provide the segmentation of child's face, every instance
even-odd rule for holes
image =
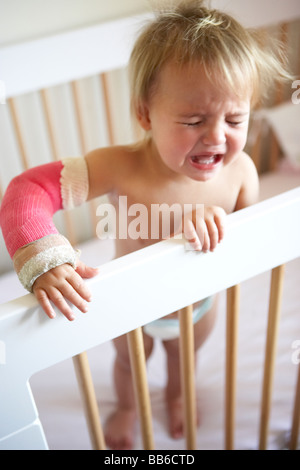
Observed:
[[[206,76],[201,65],[184,66],[180,68],[171,63],[166,65],[160,74],[153,95],[143,109],[141,123],[145,130],[151,130],[153,140],[160,158],[167,167],[177,173],[182,174],[198,181],[206,181],[212,178],[219,172],[221,168],[231,163],[243,149],[246,142],[250,108],[250,94],[243,99],[238,98],[234,93],[226,92],[226,87],[219,88],[211,83]]]

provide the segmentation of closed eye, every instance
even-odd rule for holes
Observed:
[[[231,121],[227,121],[228,124],[234,127],[236,127],[243,124],[245,121],[237,121],[239,122]]]
[[[241,122],[227,121],[227,123],[233,126],[237,126],[237,125],[241,124]]]
[[[196,127],[202,124],[202,121],[199,121],[190,123],[183,122],[182,124],[189,127]]]

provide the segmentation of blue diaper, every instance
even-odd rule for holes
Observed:
[[[180,331],[179,318],[162,318],[152,322],[148,324],[143,327],[145,333],[154,338],[158,338],[162,340],[169,340],[174,339],[179,337]],[[211,309],[214,299],[213,295],[203,300],[198,306],[194,308],[193,315],[193,323],[196,323]]]

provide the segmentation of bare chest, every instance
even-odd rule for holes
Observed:
[[[231,181],[227,180],[204,183],[193,182],[188,184],[165,183],[162,181],[156,181],[145,178],[140,179],[135,179],[129,183],[125,181],[119,189],[114,195],[114,200],[119,208],[124,208],[131,213],[135,210],[145,210],[150,213],[158,208],[175,209],[175,207],[181,207],[181,209],[186,211],[191,210],[197,205],[205,205],[210,206],[215,205],[223,208],[228,213],[233,212],[237,201],[239,191],[239,187]]]

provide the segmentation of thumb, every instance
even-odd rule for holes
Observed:
[[[93,268],[88,266],[84,263],[82,261],[78,260],[77,264],[76,271],[82,278],[91,278],[97,275],[99,272],[98,268]]]

